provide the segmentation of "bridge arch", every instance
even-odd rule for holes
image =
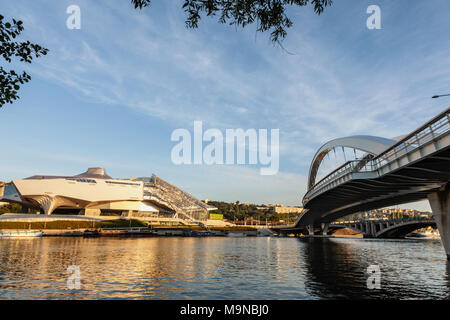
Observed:
[[[380,231],[376,233],[375,238],[404,238],[408,234],[416,230],[430,226],[432,227],[436,227],[436,223],[433,221],[412,221],[412,222],[395,225],[391,226]]]
[[[416,230],[431,226],[431,227],[436,228],[436,222],[433,220],[416,220],[398,221],[394,220],[376,221],[372,221],[361,221],[339,224],[331,224],[328,228],[328,234],[331,235],[340,229],[347,228],[352,230],[361,234],[366,238],[404,238],[408,234]]]
[[[335,139],[328,142],[321,146],[314,156],[310,166],[308,182],[308,192],[315,185],[318,169],[324,158],[330,151],[337,147],[344,147],[351,148],[362,151],[374,156],[380,153],[397,142],[396,140],[374,136],[364,135],[355,135],[357,136],[352,136]]]

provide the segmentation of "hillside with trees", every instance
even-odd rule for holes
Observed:
[[[255,220],[272,222],[273,223],[282,221],[291,223],[295,222],[299,215],[298,213],[275,213],[272,207],[265,205],[247,204],[243,204],[238,201],[234,203],[230,203],[218,201],[210,201],[207,203],[219,209],[212,213],[218,214],[222,214],[225,219],[232,221],[242,221],[251,219],[255,221]]]

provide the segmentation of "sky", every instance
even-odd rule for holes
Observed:
[[[450,2],[446,0],[419,1],[337,0],[318,17],[310,6],[291,8],[288,12],[294,23],[281,47],[270,42],[269,33],[258,33],[255,26],[243,28],[219,24],[214,17],[202,18],[198,29],[186,29],[184,23],[186,16],[181,7],[182,1],[154,1],[151,7],[136,11],[129,1],[87,0],[54,1],[0,0],[0,13],[8,19],[22,19],[25,29],[21,36],[49,49],[48,55],[34,60],[32,65],[0,63],[6,69],[26,70],[33,79],[19,90],[20,100],[0,109],[0,127],[2,131],[2,155],[0,159],[0,180],[7,181],[37,174],[56,175],[73,175],[83,172],[89,167],[104,167],[109,175],[120,178],[157,175],[202,199],[293,205],[300,205],[306,186],[310,162],[320,146],[331,139],[354,135],[372,135],[390,138],[409,133],[449,106],[450,99],[431,99],[432,95],[450,92],[450,44],[448,35]],[[171,132],[181,127],[193,132],[194,121],[202,121],[204,129],[279,129],[279,173],[262,176],[257,165],[175,165],[171,159],[171,151],[177,142],[171,141]],[[368,6],[374,4],[381,8],[381,30],[369,30],[366,25]],[[70,5],[78,5],[81,11],[81,29],[67,29],[66,22],[69,16],[66,11]],[[429,210],[427,202],[401,206]]]

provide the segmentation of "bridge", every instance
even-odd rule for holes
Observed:
[[[326,232],[332,222],[342,217],[355,213],[406,203],[428,199],[449,260],[450,258],[450,136],[450,107],[417,129],[399,140],[370,136],[354,136],[336,139],[328,142],[319,148],[312,161],[309,172],[308,189],[302,200],[305,209],[293,227],[287,228],[284,232],[300,233],[312,235],[319,229]],[[320,165],[329,153],[339,147],[352,148],[364,154],[358,159],[347,161],[318,181],[316,180]]]
[[[431,226],[432,227],[436,227],[436,223],[433,219],[427,218],[405,218],[403,219],[384,219],[370,220],[348,221],[331,223],[326,230],[321,230],[326,232],[326,234],[331,234],[340,229],[344,228],[348,228],[362,234],[364,238],[403,238],[415,230]]]
[[[416,217],[412,218],[388,219],[371,219],[351,221],[333,222],[329,224],[322,223],[320,226],[312,228],[311,233],[308,225],[305,229],[294,227],[286,227],[270,228],[275,234],[282,235],[295,234],[320,235],[324,236],[331,235],[338,230],[346,228],[351,229],[363,235],[364,238],[403,238],[415,230],[427,227],[436,227],[436,223],[433,218],[425,217]]]

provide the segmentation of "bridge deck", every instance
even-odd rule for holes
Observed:
[[[377,156],[373,160],[352,164],[347,164],[336,170],[327,177],[318,182],[305,196],[304,203],[305,211],[296,223],[295,228],[313,224],[317,226],[323,223],[328,223],[352,213],[427,199],[428,194],[435,192],[450,180],[450,109],[448,109],[432,120]],[[366,170],[361,167],[368,167],[373,169]]]

